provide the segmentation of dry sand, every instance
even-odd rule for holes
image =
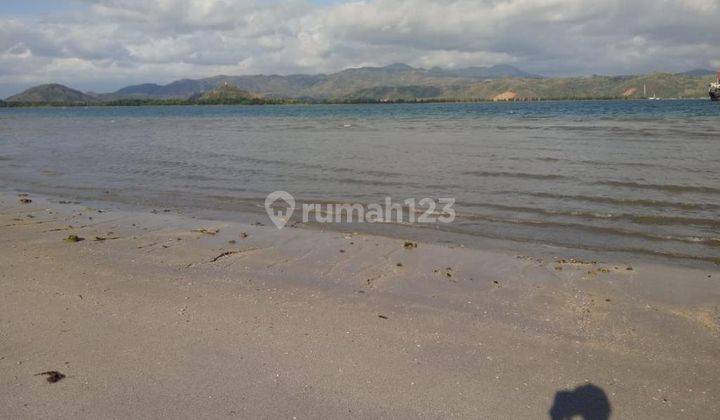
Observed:
[[[19,204],[16,194],[0,194],[0,418],[140,418],[257,417],[268,418],[385,417],[546,418],[557,392],[592,383],[607,395],[614,418],[720,418],[720,271],[629,262],[564,262],[508,253],[420,243],[417,248],[405,249],[403,241],[378,237],[199,220],[171,213],[104,211],[32,197],[32,204]],[[37,373],[57,370],[67,377],[52,385]],[[86,239],[80,242],[65,241],[71,234]]]

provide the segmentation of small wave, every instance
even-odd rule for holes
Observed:
[[[698,237],[694,236],[688,237],[684,236],[660,235],[635,230],[631,230],[607,226],[598,226],[575,223],[544,220],[512,219],[479,214],[458,214],[458,218],[469,220],[479,220],[494,223],[518,225],[531,226],[541,228],[562,228],[579,230],[601,234],[631,237],[655,241],[671,241],[702,244],[707,246],[716,247],[720,247],[720,238]]]
[[[549,180],[571,180],[575,178],[554,174],[535,174],[529,173],[507,172],[474,171],[466,171],[461,174],[482,177],[500,177],[513,178],[526,179]]]
[[[711,193],[715,194],[720,192],[720,188],[705,186],[694,186],[670,184],[644,184],[635,182],[623,181],[599,181],[598,184],[612,186],[648,190],[654,190],[668,192],[676,192],[681,193],[688,192]]]
[[[590,219],[621,220],[639,224],[650,225],[690,225],[720,227],[720,220],[716,219],[684,217],[680,216],[648,215],[642,215],[623,213],[607,213],[576,210],[553,210],[533,207],[513,206],[490,203],[458,203],[458,205],[480,208],[489,208],[508,211],[517,212],[538,214],[548,216],[560,216]]]
[[[599,131],[608,131],[608,127],[597,126],[573,125],[547,125],[541,128],[547,131],[556,131],[554,130],[563,131],[571,131],[569,132],[582,131],[592,132]]]
[[[406,186],[407,182],[380,181],[378,180],[357,179],[353,178],[337,178],[333,181],[340,183],[359,185],[372,186],[389,186],[387,187],[396,186]]]
[[[720,219],[695,218],[679,216],[663,216],[641,215],[622,215],[623,217],[636,223],[652,225],[692,225],[701,226],[720,227]]]
[[[273,170],[267,167],[272,165],[288,168],[306,170],[314,172],[319,171],[326,171],[342,173],[347,173],[361,176],[366,175],[382,177],[396,177],[403,176],[402,173],[383,170],[377,170],[355,169],[347,167],[330,166],[319,164],[307,163],[294,160],[288,160],[266,159],[243,156],[231,155],[212,153],[213,157],[212,161],[207,162],[199,161],[190,162],[178,160],[152,159],[144,159],[140,162],[155,167],[163,167],[167,166],[174,167],[184,166],[199,169],[221,169],[227,171],[235,171],[238,167],[238,163],[248,163],[260,166],[264,169]],[[210,156],[211,152],[206,155]]]
[[[588,165],[606,168],[607,167],[650,168],[668,171],[698,173],[705,173],[714,172],[707,169],[697,168],[692,168],[676,165],[662,164],[655,162],[622,161],[582,159],[576,159],[552,157],[547,156],[545,157],[518,157],[504,158],[507,160],[533,162],[531,161],[546,162],[561,162],[568,165],[580,166],[584,166]]]
[[[629,206],[659,208],[674,208],[690,210],[716,210],[720,209],[720,205],[705,203],[676,202],[644,199],[632,199],[596,196],[576,195],[569,195],[552,193],[536,192],[515,192],[507,191],[503,193],[514,194],[519,194],[541,198],[547,198],[563,200],[570,200],[611,204],[622,206]]]
[[[604,139],[607,140],[623,142],[632,141],[639,141],[646,142],[649,137],[656,142],[671,143],[675,142],[675,137],[680,137],[684,139],[698,139],[717,138],[717,133],[712,131],[707,132],[689,129],[680,129],[667,127],[661,128],[635,128],[612,126],[583,126],[579,125],[575,126],[554,125],[543,127],[544,130],[553,130],[572,132],[580,131],[583,132],[606,132],[612,134]]]
[[[516,157],[490,156],[479,154],[469,156],[481,158],[494,157],[489,161],[507,161],[530,162],[539,162],[562,163],[566,165],[580,166],[583,167],[589,165],[604,168],[610,167],[647,168],[659,169],[666,171],[672,171],[684,173],[688,172],[693,173],[700,173],[704,174],[714,172],[707,169],[689,168],[676,165],[668,165],[655,163],[632,161],[623,161],[579,159],[574,159],[548,156],[534,157]]]
[[[640,167],[652,168],[673,169],[673,167],[668,166],[654,163],[640,162],[625,162],[609,161],[587,160],[581,160],[573,161],[568,159],[567,162],[573,162],[584,165],[603,166],[619,166],[635,168]]]
[[[528,125],[516,125],[512,124],[514,125],[498,125],[492,126],[487,128],[494,128],[500,131],[513,130],[515,130],[534,131],[538,129],[538,126]],[[480,128],[485,128],[487,127],[477,127]]]
[[[663,134],[668,136],[668,134],[680,137],[684,140],[691,139],[716,139],[720,133],[716,130],[710,131],[701,131],[685,129],[679,129],[667,128],[663,130]]]

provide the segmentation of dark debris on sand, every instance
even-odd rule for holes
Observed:
[[[221,231],[218,229],[208,229],[202,228],[204,229],[197,229],[192,231],[192,232],[197,233],[199,233],[213,236],[218,234]]]
[[[212,259],[210,262],[213,263],[217,262],[222,259],[229,256],[240,253],[240,251],[228,251],[224,252]]]
[[[37,376],[45,376],[47,381],[48,382],[52,384],[56,383],[66,378],[67,377],[63,374],[57,371],[46,371],[48,372],[44,372],[34,375]]]

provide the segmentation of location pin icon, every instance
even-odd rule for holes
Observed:
[[[294,197],[286,191],[277,191],[268,195],[265,201],[265,208],[269,217],[271,220],[279,230],[283,229],[294,212],[296,204]],[[274,210],[274,204],[280,200],[284,201],[287,205],[286,210]]]

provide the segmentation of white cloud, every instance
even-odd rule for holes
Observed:
[[[299,0],[84,0],[88,8],[80,12],[21,19],[0,15],[0,85],[9,86],[58,80],[84,89],[88,86],[114,88],[129,83],[150,81],[165,82],[182,77],[199,77],[219,74],[326,72],[359,65],[382,65],[399,61],[418,66],[460,66],[512,63],[528,71],[552,74],[628,73],[661,70],[671,71],[716,65],[720,56],[720,3],[716,0],[369,0],[325,5]]]

